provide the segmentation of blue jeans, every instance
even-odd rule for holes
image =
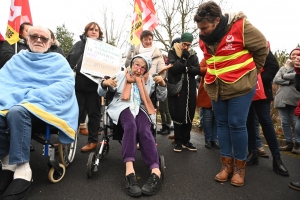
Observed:
[[[286,107],[283,107],[277,108],[278,110],[281,122],[282,129],[286,140],[286,142],[293,142],[292,135],[292,130],[291,123],[295,126],[297,118],[294,114],[294,109],[295,111],[296,106],[286,105]],[[295,135],[295,141],[298,143],[300,143],[300,138],[296,133]]]
[[[32,126],[32,122],[36,117],[31,114],[28,110],[21,106],[16,105],[10,108],[8,113],[7,113],[6,117],[0,116],[0,160],[4,157],[9,154],[9,164],[19,164],[29,162],[30,154],[31,134]],[[6,132],[9,127],[9,134]]]
[[[217,127],[214,115],[212,108],[202,108],[203,116],[203,128],[205,137],[205,141],[217,141]]]
[[[298,116],[296,116],[297,120],[296,119],[295,129],[294,133],[295,131],[295,137],[296,137],[300,138],[300,117]],[[296,141],[296,143],[300,144],[300,143]]]
[[[234,158],[240,160],[246,160],[248,140],[248,136],[246,126],[246,124],[249,108],[253,98],[256,88],[254,87],[252,91],[244,95],[236,97],[231,99],[225,100],[212,101],[214,113],[216,118],[217,124],[217,133],[220,147],[221,155],[227,157],[231,158],[234,152]]]
[[[280,156],[280,151],[279,151],[277,139],[272,120],[270,114],[270,102],[266,101],[262,101],[258,100],[259,101],[253,101],[250,107],[248,117],[247,123],[248,137],[248,150],[251,151],[255,150],[257,148],[256,144],[255,123],[254,125],[255,121],[256,115],[262,128],[263,132],[264,135],[268,145],[273,156]]]
[[[199,119],[200,121],[199,125],[202,126],[203,126],[203,110],[201,106],[199,109]]]
[[[256,112],[255,113],[254,124],[256,139],[256,148],[261,148],[262,146],[262,140],[260,136],[260,126],[258,118]]]

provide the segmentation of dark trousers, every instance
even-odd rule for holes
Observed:
[[[90,92],[76,91],[76,95],[78,103],[79,109],[79,118],[78,120],[80,125],[80,120],[82,120],[82,117],[86,112],[88,116],[88,123],[87,125],[89,133],[88,137],[88,141],[89,143],[98,142],[98,129],[100,125],[101,112],[101,108],[100,97],[97,92],[98,91],[92,92]]]
[[[163,101],[159,101],[159,109],[161,117],[162,124],[164,124],[170,126],[171,124],[171,117],[169,111],[168,104],[168,100],[167,98]]]
[[[256,149],[256,141],[255,120],[256,117],[255,114],[256,113],[264,135],[271,152],[273,156],[277,156],[280,155],[280,151],[279,151],[277,139],[272,120],[271,121],[270,110],[270,102],[257,100],[259,101],[253,101],[251,105],[249,110],[247,122],[248,140],[248,151],[252,151]]]
[[[175,123],[174,124],[174,129],[175,143],[178,144],[184,144],[184,145],[190,141],[190,134],[192,126],[192,123],[184,124],[180,124],[182,125]]]

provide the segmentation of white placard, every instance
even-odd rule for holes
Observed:
[[[99,79],[100,79],[105,76],[112,76],[121,70],[121,65],[122,57],[121,50],[118,48],[101,41],[92,39],[91,38],[87,38],[87,39],[83,56],[82,67],[81,65],[81,70],[80,72],[85,75],[89,78],[97,83],[99,83]]]

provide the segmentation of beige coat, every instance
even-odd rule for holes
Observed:
[[[152,75],[157,73],[161,71],[165,66],[165,64],[161,51],[156,47],[152,55],[152,66],[149,72],[150,75]],[[127,68],[129,66],[131,58],[136,55],[139,54],[140,44],[138,45],[137,45],[133,53],[130,51],[129,51],[126,59],[125,66]],[[160,75],[164,78],[165,78],[165,74],[167,73],[164,73]]]
[[[240,96],[248,93],[252,90],[256,83],[257,74],[257,70],[252,70],[241,78],[240,80],[232,84],[228,84],[223,82],[217,78],[215,82],[211,84],[205,84],[204,87],[211,99],[217,101],[219,96],[221,100],[225,100]],[[263,34],[248,21],[246,19],[244,27],[244,39],[245,49],[248,49],[252,54],[257,69],[263,68],[265,61],[266,57],[268,54],[268,48],[266,39]],[[234,22],[241,18],[246,18],[246,16],[241,12],[237,14],[231,13],[224,13],[229,15],[228,24],[226,28],[226,34],[230,29]],[[209,45],[205,44],[207,49],[208,53],[215,55],[216,50],[220,42],[220,40],[213,45],[207,46]]]

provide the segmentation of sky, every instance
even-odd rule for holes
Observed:
[[[34,25],[41,25],[49,28],[55,32],[57,26],[65,24],[69,31],[73,32],[75,41],[79,41],[79,36],[83,31],[85,25],[94,20],[102,26],[103,22],[103,14],[101,14],[104,8],[107,8],[108,13],[113,13],[113,17],[117,26],[124,25],[125,29],[130,30],[131,22],[130,17],[128,20],[124,20],[126,16],[130,16],[133,12],[133,8],[130,2],[133,3],[133,0],[86,0],[82,1],[72,0],[53,0],[49,1],[39,0],[29,0],[32,18]],[[299,19],[300,11],[300,0],[286,0],[282,1],[276,0],[224,0],[226,3],[226,9],[237,12],[242,11],[245,13],[249,21],[263,33],[271,45],[271,49],[273,52],[277,50],[286,50],[288,53],[300,43],[300,23]],[[0,0],[0,32],[5,35],[11,0]],[[160,0],[153,0],[154,2]],[[128,36],[128,43],[129,41],[129,34]]]

